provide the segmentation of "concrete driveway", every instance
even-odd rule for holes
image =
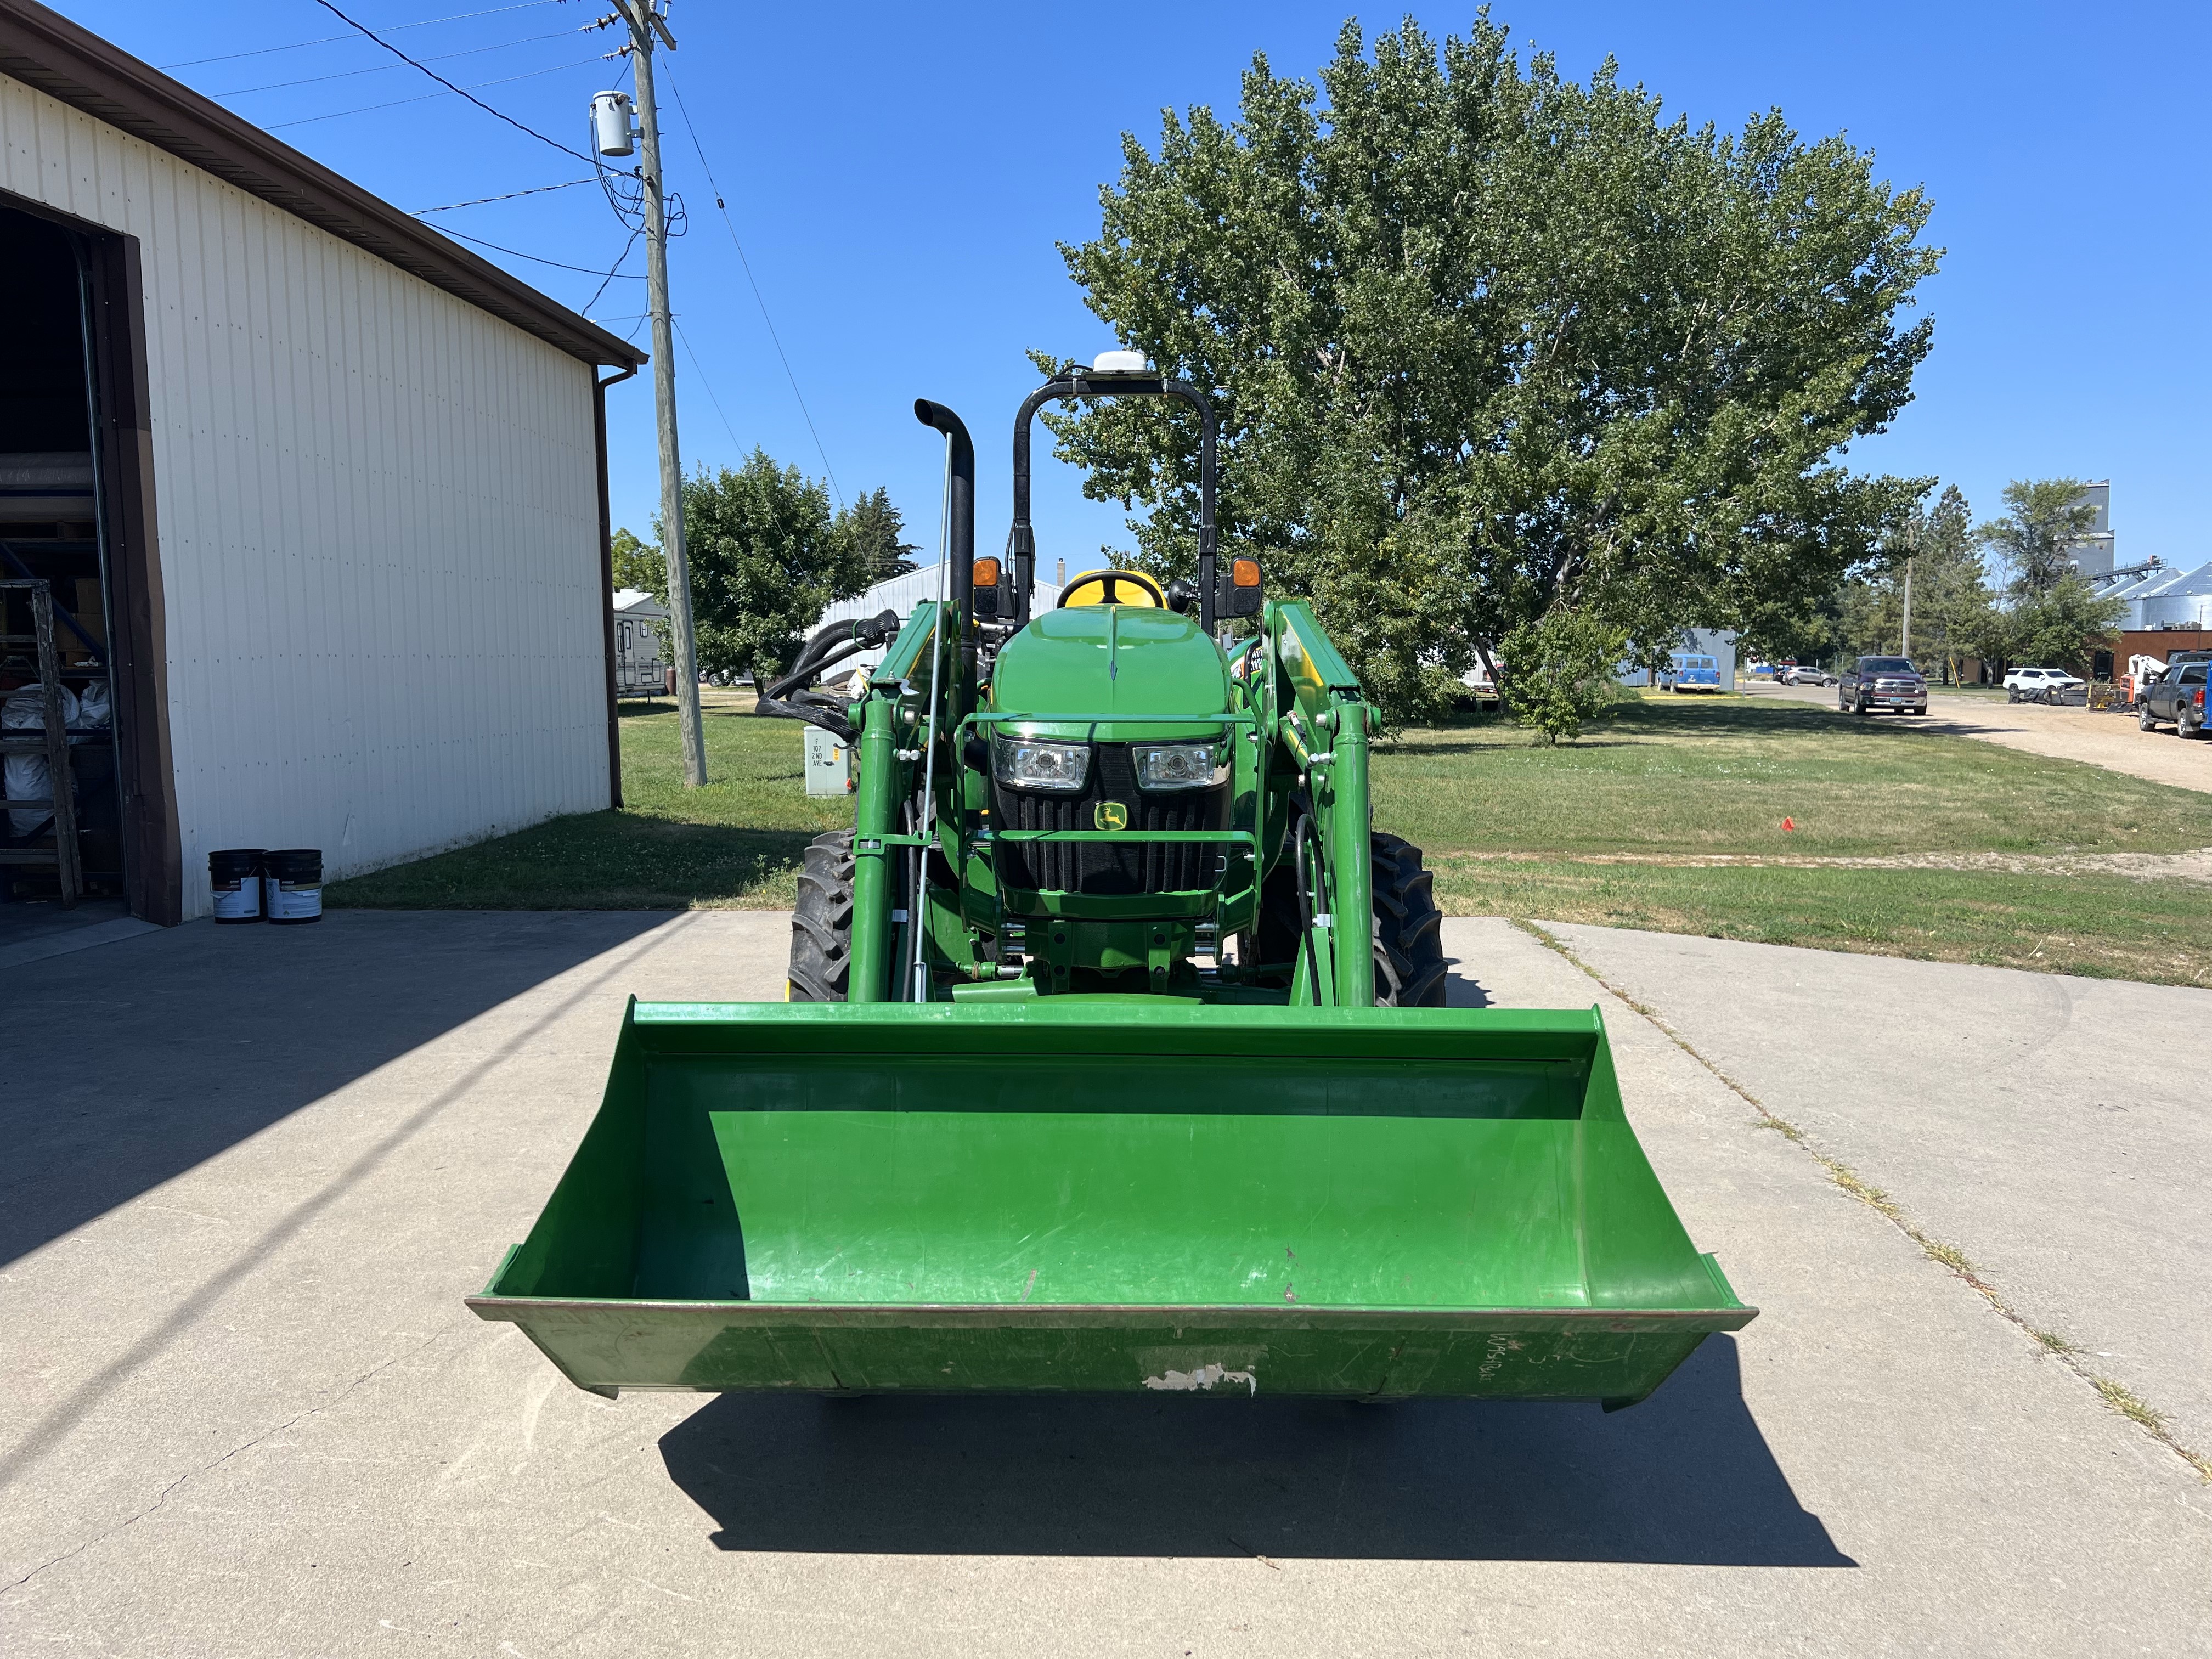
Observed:
[[[459,1304],[533,1218],[593,1110],[624,995],[777,995],[785,922],[776,915],[336,915],[315,930],[188,928],[57,957],[11,985],[0,1187],[0,1650],[146,1655],[446,1654],[1697,1653],[2200,1654],[2212,1640],[2212,1495],[2192,1471],[1784,1135],[1707,1066],[1553,950],[1499,921],[1450,923],[1460,1001],[1604,1007],[1637,1128],[1692,1232],[1763,1314],[1735,1340],[1713,1339],[1653,1400],[1632,1410],[1449,1402],[1388,1407],[1174,1395],[1042,1401],[583,1395],[507,1327],[480,1324]],[[1867,1167],[2024,1304],[2045,1293],[2076,1340],[2149,1354],[2129,1385],[2183,1418],[2182,1353],[2156,1334],[2202,1319],[2201,1239],[2173,1218],[2160,1275],[2075,1277],[2083,1240],[2129,1206],[2146,1231],[2189,1174],[2160,1169],[2151,1183],[1999,1182],[1965,1152],[1993,1098],[2071,1101],[2090,1057],[2212,1007],[2212,993],[2071,985],[2064,1039],[2010,1052],[2003,1082],[1929,1114],[1839,1112],[1804,1129]],[[1949,1089],[1984,1069],[1929,1009],[1945,997],[2030,1031],[2051,1024],[2048,986],[2034,976],[1772,951],[1746,970],[1696,942],[1560,929],[1562,941],[1808,1119],[1876,1065]],[[1780,1006],[1788,1060],[1759,1047],[1726,989],[1909,967],[1938,977],[1889,1003],[1808,994]],[[2177,1165],[2199,1145],[2172,1091],[2131,1156]],[[2017,1123],[1990,1127],[2055,1164],[2094,1163],[2094,1135],[2041,1145]],[[2028,1247],[2046,1224],[2076,1243],[2039,1257]],[[67,1041],[96,1012],[108,1039]]]

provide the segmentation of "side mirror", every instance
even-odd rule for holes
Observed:
[[[1002,564],[999,558],[987,556],[976,558],[973,564],[972,601],[975,616],[980,619],[993,619],[1012,613],[1011,604],[1003,604]]]
[[[1226,574],[1218,584],[1214,611],[1218,617],[1249,617],[1261,613],[1264,598],[1261,568],[1257,559],[1242,556],[1231,559]]]
[[[1200,596],[1200,591],[1195,583],[1185,578],[1176,578],[1168,584],[1165,592],[1166,605],[1170,610],[1178,615],[1188,615],[1197,608]]]

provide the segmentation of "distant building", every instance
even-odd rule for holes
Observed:
[[[1736,690],[1736,649],[1739,635],[1731,629],[1684,629],[1672,650],[1713,657],[1718,677],[1718,689],[1726,691]],[[1630,685],[1659,685],[1666,683],[1663,671],[1656,674],[1635,661],[1636,650],[1632,645],[1631,658],[1619,665],[1614,677],[1620,684]]]
[[[613,665],[617,696],[651,696],[665,692],[668,662],[663,641],[670,614],[667,608],[646,591],[624,588],[613,593],[611,605],[614,636]]]
[[[2069,544],[2068,550],[2076,570],[2087,578],[2107,574],[2116,569],[2116,548],[2110,520],[2110,483],[2105,481],[2089,484],[2076,501],[2094,507],[2095,515],[2089,531],[2080,539]]]
[[[944,574],[935,564],[884,580],[855,597],[834,602],[803,631],[808,636],[833,623],[867,619],[890,609],[904,623],[921,602],[938,598]],[[1039,577],[1034,581],[1031,592],[1031,614],[1038,614],[1056,607],[1062,587]],[[888,645],[860,653],[837,670],[841,678],[849,678],[854,672],[872,672],[888,650]]]

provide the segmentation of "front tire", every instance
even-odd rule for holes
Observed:
[[[793,1002],[845,1002],[848,993],[855,863],[852,830],[819,836],[807,847],[798,883],[789,958],[787,1000]]]
[[[1375,1002],[1377,1006],[1445,1006],[1448,966],[1439,937],[1443,914],[1433,897],[1433,876],[1425,866],[1421,849],[1398,836],[1376,831],[1370,838],[1374,929]]]

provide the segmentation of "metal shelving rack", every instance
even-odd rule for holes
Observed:
[[[52,596],[49,584],[41,580],[0,580],[0,596],[15,591],[27,594],[34,632],[30,635],[0,635],[0,646],[33,644],[44,701],[43,732],[35,737],[0,732],[0,754],[45,754],[49,763],[49,799],[0,801],[0,813],[43,808],[50,811],[53,848],[0,848],[0,863],[55,867],[64,908],[73,908],[82,896],[83,877],[68,732],[62,700],[62,672],[55,639]]]

